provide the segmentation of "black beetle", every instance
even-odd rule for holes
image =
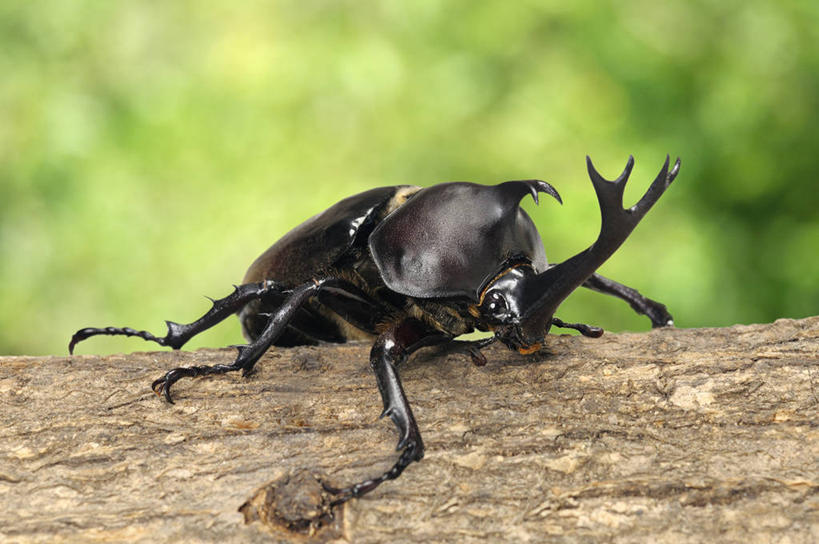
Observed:
[[[135,336],[177,349],[197,334],[237,312],[249,345],[238,346],[239,353],[233,364],[174,368],[152,384],[154,391],[171,403],[170,387],[181,378],[237,371],[247,375],[261,355],[272,345],[287,346],[367,339],[374,340],[370,358],[385,410],[398,429],[400,457],[393,467],[382,475],[343,489],[327,488],[336,498],[333,505],[365,494],[387,480],[397,478],[410,463],[422,459],[425,449],[397,372],[398,366],[420,347],[447,343],[469,353],[477,365],[487,362],[479,350],[496,340],[524,354],[538,350],[551,325],[576,329],[586,336],[600,337],[602,329],[578,323],[565,323],[554,316],[557,307],[579,285],[622,298],[635,310],[649,317],[654,327],[674,324],[665,306],[625,286],[594,273],[622,243],[677,176],[680,160],[669,170],[669,158],[643,197],[631,208],[623,210],[623,192],[634,163],[631,156],[623,173],[613,182],[601,178],[587,156],[587,167],[601,209],[602,223],[598,238],[590,247],[558,265],[548,265],[539,232],[518,203],[529,193],[537,203],[540,191],[562,202],[555,188],[541,180],[519,180],[488,186],[464,182],[444,183],[426,189],[407,185],[372,189],[343,200],[291,230],[253,262],[242,283],[228,296],[215,302],[206,314],[190,325],[167,322],[168,333],[162,338],[129,328],[85,328],[74,334],[68,347],[71,353],[78,342],[97,334]],[[476,330],[495,332],[493,337],[474,341],[455,341],[456,336]]]

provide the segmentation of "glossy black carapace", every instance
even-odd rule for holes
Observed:
[[[78,342],[95,335],[137,336],[177,350],[195,335],[237,312],[249,344],[238,347],[238,355],[233,364],[174,368],[152,384],[154,391],[171,403],[171,387],[178,379],[241,370],[245,376],[270,345],[287,346],[368,339],[373,342],[370,359],[385,410],[398,429],[400,457],[392,468],[380,476],[342,489],[327,488],[338,504],[368,492],[386,480],[398,477],[411,462],[421,460],[425,448],[398,375],[398,366],[420,347],[449,343],[471,355],[476,365],[487,362],[479,350],[496,340],[523,354],[537,351],[552,326],[573,328],[588,336],[601,336],[602,329],[583,324],[562,322],[554,313],[569,293],[582,286],[619,297],[657,326],[672,325],[672,319],[664,305],[645,297],[633,289],[596,274],[596,270],[615,252],[679,173],[679,158],[669,171],[669,158],[642,198],[631,208],[623,209],[623,192],[633,166],[633,157],[616,181],[603,180],[587,157],[587,168],[600,206],[603,224],[594,244],[560,264],[549,264],[537,229],[519,204],[526,195],[548,194],[560,202],[560,196],[550,184],[537,180],[510,181],[491,186],[462,182],[446,183],[427,188],[400,186],[376,188],[348,198],[297,226],[262,254],[250,267],[242,283],[228,296],[215,302],[206,314],[191,324],[168,323],[168,333],[163,338],[129,328],[85,328],[74,334],[68,347],[71,353]],[[455,337],[475,330],[495,332],[491,338],[461,342]]]

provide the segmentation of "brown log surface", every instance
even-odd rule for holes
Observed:
[[[498,345],[484,351],[490,363],[478,368],[464,355],[421,352],[402,369],[403,382],[426,443],[426,458],[364,498],[352,501],[312,538],[356,542],[819,542],[819,317],[716,329],[669,329],[637,334],[607,334],[599,339],[553,335],[545,351],[525,358]],[[341,486],[378,474],[394,462],[396,436],[388,419],[377,421],[382,405],[368,365],[369,345],[345,345],[268,350],[249,379],[233,375],[181,380],[175,387],[175,405],[157,399],[148,384],[171,367],[231,362],[234,349],[99,356],[0,358],[0,542],[80,542],[119,541],[238,542],[305,541],[305,537],[245,521],[237,509],[268,481],[277,480],[276,494],[300,501],[299,489],[310,491],[298,469],[308,469]],[[92,340],[79,349],[93,350]]]

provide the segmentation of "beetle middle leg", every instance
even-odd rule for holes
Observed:
[[[410,318],[394,324],[377,338],[372,348],[370,358],[384,406],[382,416],[389,416],[398,430],[399,438],[396,450],[402,450],[398,461],[388,470],[378,477],[366,480],[346,488],[337,488],[324,484],[326,490],[337,497],[333,502],[333,506],[341,504],[352,498],[357,498],[373,490],[385,481],[397,478],[414,461],[420,461],[424,455],[424,447],[418,427],[402,387],[397,370],[398,366],[405,361],[416,349],[441,342],[440,335],[428,333],[425,326],[418,320]]]
[[[175,382],[184,377],[195,377],[214,374],[221,374],[233,371],[241,370],[244,377],[248,374],[261,356],[276,340],[282,333],[289,322],[304,303],[319,292],[326,285],[332,284],[335,280],[330,278],[308,282],[288,291],[289,295],[277,310],[270,315],[266,325],[259,336],[252,343],[245,345],[235,346],[239,352],[237,357],[233,363],[228,365],[196,366],[174,368],[152,383],[152,389],[159,395],[163,395],[169,403],[173,403],[170,393],[170,388]]]
[[[645,315],[651,320],[653,328],[668,326],[673,326],[674,323],[673,318],[664,304],[646,297],[634,289],[595,273],[583,284],[583,287],[605,294],[611,295],[626,301],[637,313]]]

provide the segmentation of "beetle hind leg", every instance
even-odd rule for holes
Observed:
[[[73,354],[76,344],[93,336],[100,335],[112,335],[135,336],[147,341],[151,341],[163,346],[179,349],[192,337],[212,327],[225,319],[249,302],[274,292],[284,292],[283,288],[274,282],[270,281],[247,284],[236,286],[231,294],[219,300],[214,300],[211,309],[199,319],[189,324],[183,324],[167,321],[168,333],[163,337],[157,337],[147,331],[138,331],[128,327],[120,328],[114,327],[94,328],[90,327],[79,330],[72,337],[69,343],[69,353]]]

